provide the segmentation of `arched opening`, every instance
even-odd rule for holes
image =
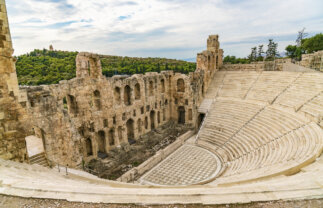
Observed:
[[[138,100],[141,98],[140,85],[138,82],[135,86],[135,99]]]
[[[126,122],[127,132],[127,136],[129,144],[131,144],[135,143],[134,134],[134,121],[131,119],[130,119]]]
[[[180,92],[185,92],[185,83],[183,79],[181,78],[177,80],[177,91]]]
[[[115,87],[114,93],[114,97],[117,104],[121,104],[121,92],[120,94],[121,91],[119,87]]]
[[[68,101],[68,105],[69,113],[74,115],[78,113],[78,109],[76,100],[74,96],[70,95],[67,96]]]
[[[160,112],[158,110],[157,117],[158,124],[160,124]]]
[[[93,101],[94,105],[97,110],[101,110],[100,93],[98,90],[95,90],[93,93]]]
[[[205,116],[205,114],[199,114],[198,119],[198,128],[200,129],[201,126],[204,120]]]
[[[148,117],[146,115],[145,120],[145,124],[144,122],[145,126],[145,129],[148,129]]]
[[[178,109],[178,123],[181,124],[185,124],[185,108],[183,106],[179,106]]]
[[[165,91],[165,83],[164,79],[161,79],[161,92],[164,93]]]
[[[86,150],[87,156],[89,156],[93,155],[92,142],[90,138],[87,138],[86,141]]]
[[[109,142],[109,146],[114,146],[115,144],[115,133],[113,128],[109,130],[108,135]]]
[[[154,86],[153,81],[150,81],[149,84],[149,96],[153,96],[154,94]]]
[[[121,126],[119,126],[118,129],[118,135],[119,141],[123,141],[123,131]]]
[[[141,133],[142,131],[142,123],[141,119],[138,119],[137,124],[138,128],[138,132]]]
[[[203,97],[204,95],[204,82],[202,85],[202,90],[201,88],[202,92]]]
[[[105,150],[106,144],[105,132],[101,130],[101,131],[98,132],[98,151],[99,155],[101,153],[106,153],[106,148]]]
[[[155,129],[155,111],[151,111],[150,114],[151,129],[151,130]]]
[[[131,89],[129,85],[126,85],[124,89],[124,101],[125,105],[131,105]]]

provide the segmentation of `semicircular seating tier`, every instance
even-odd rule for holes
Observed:
[[[217,72],[205,96],[208,101],[212,100],[203,125],[198,133],[197,144],[212,151],[221,157],[226,168],[221,176],[217,178],[217,183],[232,183],[257,179],[280,174],[291,174],[296,172],[301,168],[314,161],[321,154],[323,147],[323,133],[322,129],[323,107],[323,73],[276,72]]]

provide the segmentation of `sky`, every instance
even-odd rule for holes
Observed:
[[[215,34],[220,35],[220,46],[224,51],[224,55],[234,55],[238,57],[247,57],[252,47],[263,44],[267,46],[269,37],[278,43],[278,49],[281,53],[288,44],[294,44],[298,31],[305,27],[308,34],[312,36],[323,31],[323,0],[318,0],[6,0],[11,33],[16,56],[36,49],[48,48],[51,43],[55,50],[84,51],[110,55],[141,57],[161,57],[181,59],[195,58],[197,53],[206,49],[206,42],[208,35]]]

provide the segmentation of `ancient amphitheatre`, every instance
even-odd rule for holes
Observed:
[[[0,53],[0,194],[25,198],[56,199],[80,202],[118,204],[237,204],[254,202],[258,203],[279,200],[323,199],[323,159],[321,155],[323,148],[323,73],[308,68],[309,56],[300,66],[286,61],[276,62],[270,65],[264,63],[240,65],[222,65],[223,52],[217,35],[210,35],[207,41],[207,49],[197,55],[197,70],[189,75],[170,72],[150,73],[143,75],[103,77],[99,55],[83,52],[78,54],[76,61],[76,78],[53,85],[45,85],[34,87],[19,87],[17,79],[13,49],[6,10],[5,1],[0,0],[0,19],[1,29]],[[138,166],[131,169],[115,181],[103,179],[82,170],[83,165],[103,154],[108,155],[114,148],[126,148],[146,134],[170,121],[190,125],[192,129],[177,137],[175,141]],[[312,55],[322,57],[320,52]]]

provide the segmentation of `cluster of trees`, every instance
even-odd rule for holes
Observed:
[[[20,85],[31,85],[52,84],[56,84],[62,80],[68,80],[74,78],[76,74],[76,68],[75,59],[78,52],[58,51],[49,50],[45,49],[41,50],[35,49],[34,51],[17,57],[17,61],[16,65],[18,80]],[[187,73],[195,71],[196,67],[196,63],[189,62],[171,59],[159,58],[136,58],[112,56],[102,56],[101,59],[103,74],[109,77],[119,74],[125,74],[130,75],[138,73],[153,72],[159,72],[165,70],[171,70],[182,73]]]
[[[323,50],[323,34],[321,33],[317,34],[314,36],[309,38],[305,38],[307,35],[308,34],[304,32],[305,28],[303,30],[299,31],[298,36],[296,40],[296,45],[289,45],[285,48],[287,56],[293,59],[293,60],[300,61],[301,59],[302,54],[312,53],[321,50]]]
[[[55,84],[62,80],[68,80],[75,77],[75,72],[76,68],[75,59],[78,52],[55,51],[51,51],[46,49],[40,50],[36,49],[31,52],[17,57],[16,67],[18,79],[20,85],[32,85],[51,84]]]
[[[268,43],[266,52],[265,53],[263,49],[264,45],[260,45],[257,47],[255,47],[251,48],[251,53],[248,57],[249,61],[251,62],[258,61],[265,61],[263,60],[269,61],[273,60],[277,57],[279,57],[279,54],[277,48],[278,47],[278,43],[276,43],[272,40],[274,39],[269,39],[269,43]]]
[[[102,69],[102,73],[106,76],[110,77],[114,75],[121,74],[125,74],[129,75],[136,74],[143,74],[147,72],[159,72],[163,71],[172,70],[176,72],[183,73],[187,74],[187,73],[195,71],[196,67],[196,63],[188,62],[179,60],[160,58],[134,58],[130,57],[108,56],[101,56]]]
[[[268,47],[265,53],[264,49],[264,45],[254,46],[256,47],[251,48],[251,52],[249,56],[246,58],[237,58],[234,56],[229,56],[224,57],[223,61],[224,63],[239,64],[248,64],[252,62],[261,61],[265,61],[263,60],[269,61],[273,60],[279,56],[278,49],[277,51],[278,43],[273,42],[273,39],[269,39]]]

